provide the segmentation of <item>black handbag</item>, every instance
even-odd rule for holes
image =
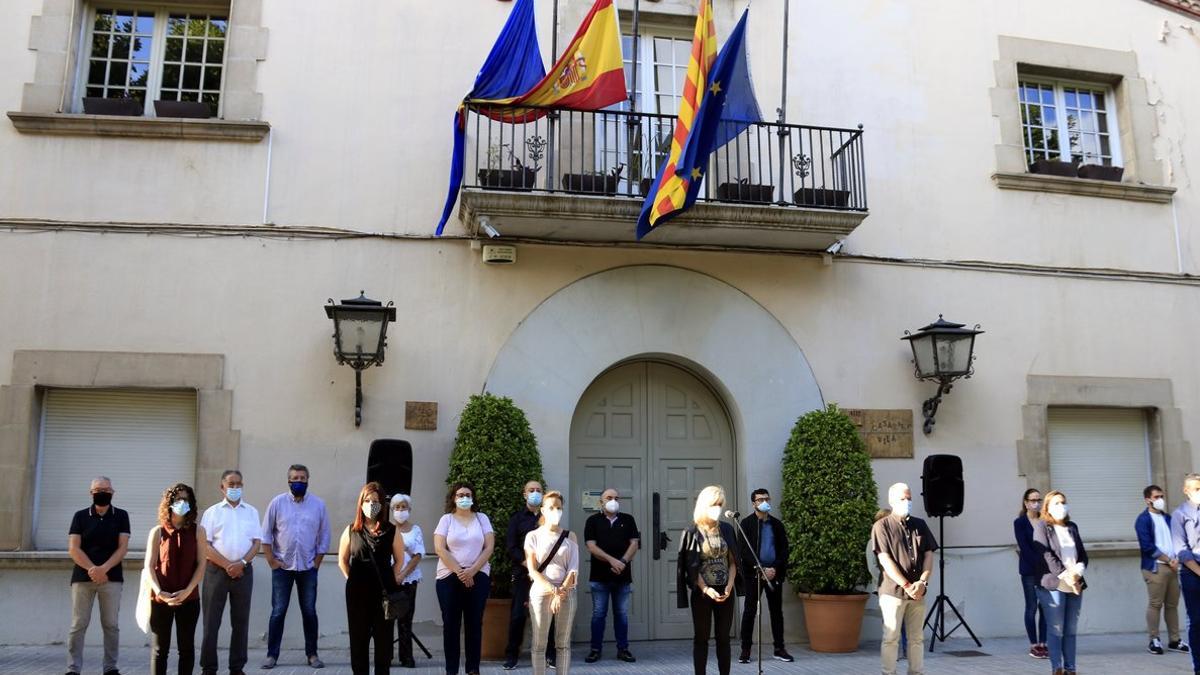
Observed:
[[[376,575],[383,593],[381,601],[384,621],[390,621],[396,620],[406,614],[412,600],[409,595],[401,591],[388,591],[372,554],[370,564]],[[367,542],[366,537],[360,533],[366,548],[372,548]]]

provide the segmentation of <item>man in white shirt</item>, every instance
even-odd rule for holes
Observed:
[[[260,546],[261,532],[259,515],[256,509],[242,501],[243,479],[239,470],[225,470],[221,479],[222,501],[206,509],[200,521],[208,539],[207,565],[203,581],[201,596],[203,619],[203,637],[200,662],[202,675],[217,675],[217,640],[226,602],[229,601],[231,631],[228,668],[230,675],[244,675],[244,668],[247,661],[248,623],[253,585],[253,571],[251,563]]]

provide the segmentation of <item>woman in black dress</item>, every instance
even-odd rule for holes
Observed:
[[[383,603],[387,593],[396,591],[404,561],[404,544],[384,513],[385,496],[379,483],[369,482],[360,491],[354,522],[343,531],[339,545],[338,565],[346,579],[346,599],[351,665],[353,675],[370,675],[369,643],[374,639],[374,675],[388,675],[391,661],[393,622],[384,619]]]
[[[735,554],[737,543],[732,525],[720,520],[725,504],[724,490],[718,486],[708,486],[699,493],[694,510],[694,525],[683,533],[677,565],[677,606],[682,608],[690,605],[694,627],[693,656],[695,675],[704,675],[706,671],[710,635],[715,635],[717,661],[720,675],[729,675],[731,667],[731,653],[730,636],[736,605],[734,597],[737,568]]]

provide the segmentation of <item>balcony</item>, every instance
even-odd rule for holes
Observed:
[[[614,110],[597,112],[548,109],[534,121],[513,122],[512,109],[468,105],[465,115],[467,139],[460,218],[473,236],[489,229],[502,239],[548,242],[636,244],[635,227],[644,197],[669,149],[676,116]],[[834,128],[762,122],[752,125],[712,155],[696,206],[682,215],[656,228],[640,243],[660,246],[805,251],[822,250],[851,233],[867,215],[862,128]]]

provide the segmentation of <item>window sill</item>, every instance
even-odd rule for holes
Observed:
[[[186,140],[207,140],[249,142],[260,142],[270,130],[270,124],[262,121],[239,121],[215,119],[154,118],[56,113],[33,113],[10,111],[6,114],[20,133],[33,134],[99,136]]]
[[[1140,548],[1137,541],[1098,541],[1096,542],[1085,542],[1085,548],[1090,558],[1102,558],[1117,557],[1140,556]]]
[[[1156,203],[1171,203],[1176,187],[1132,183],[1028,173],[996,172],[992,176],[998,188],[1120,199]]]
[[[56,551],[43,550],[39,551],[8,551],[0,552],[0,569],[71,569],[74,564],[67,551]],[[122,561],[122,568],[126,570],[135,570],[141,568],[144,562],[144,551],[129,551]]]

